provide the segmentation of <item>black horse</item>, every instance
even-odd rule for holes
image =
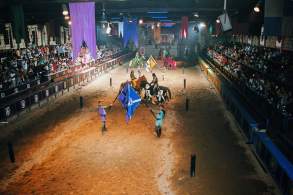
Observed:
[[[145,81],[143,82],[141,82],[141,88],[145,90],[145,99],[148,101],[152,100],[151,99],[151,97],[155,96],[157,100],[158,103],[163,103],[168,101],[172,98],[171,91],[168,87],[162,86],[155,87],[155,86]]]

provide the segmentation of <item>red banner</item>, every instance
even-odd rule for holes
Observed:
[[[186,39],[188,36],[188,18],[187,16],[183,16],[182,18],[181,27],[180,36],[182,39]]]

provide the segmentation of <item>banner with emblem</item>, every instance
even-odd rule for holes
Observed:
[[[123,107],[126,111],[126,120],[129,121],[132,117],[133,116],[135,111],[138,107],[140,105],[141,99],[141,98],[137,93],[130,85],[131,84],[126,84],[121,92],[118,97],[118,98],[121,103]]]
[[[152,55],[151,55],[147,61],[147,65],[149,69],[153,69],[157,64],[156,60],[154,59]]]

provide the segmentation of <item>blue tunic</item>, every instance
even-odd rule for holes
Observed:
[[[163,122],[164,116],[164,112],[161,110],[156,116],[156,127],[161,127]]]
[[[101,121],[104,122],[106,121],[106,112],[104,107],[103,106],[99,106],[98,109],[99,115],[100,113]]]

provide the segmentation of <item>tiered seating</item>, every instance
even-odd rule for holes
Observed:
[[[280,51],[266,48],[256,47],[248,45],[224,44],[218,44],[208,49],[208,54],[218,65],[222,66],[229,77],[230,77],[249,88],[255,94],[263,99],[269,104],[273,106],[277,111],[287,116],[291,116],[293,112],[292,107],[293,102],[292,89],[293,85],[289,82],[292,77],[293,67],[289,64],[293,59],[288,53],[281,53]]]

